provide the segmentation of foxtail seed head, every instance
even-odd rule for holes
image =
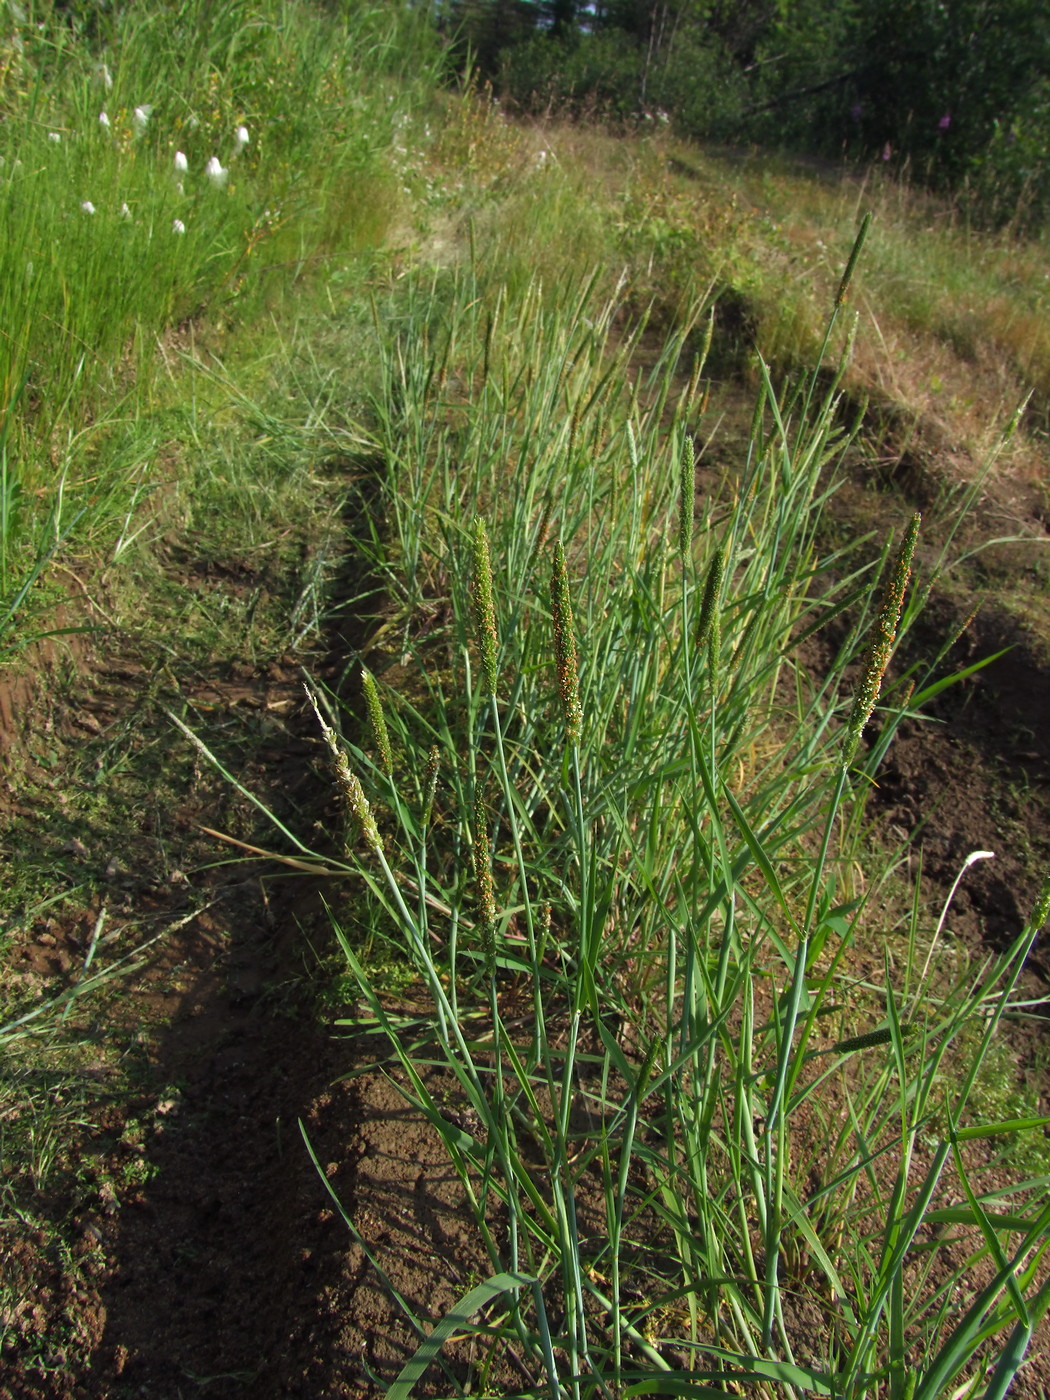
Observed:
[[[551,584],[551,608],[553,623],[555,658],[559,692],[568,742],[575,745],[579,742],[582,725],[582,708],[580,698],[577,654],[566,564],[563,547],[560,542],[555,545]]]
[[[484,519],[476,516],[473,523],[473,570],[472,587],[478,645],[481,657],[486,698],[495,698],[497,692],[498,672],[498,636],[494,600],[490,550]]]
[[[351,771],[345,754],[340,750],[336,757],[337,780],[345,796],[346,803],[361,838],[373,855],[381,855],[383,851],[383,842],[375,819],[359,778]]]
[[[711,621],[707,644],[710,677],[712,689],[716,688],[721,655],[721,624],[717,609],[715,609]]]
[[[855,696],[846,732],[843,760],[846,768],[852,764],[862,735],[877,702],[885,672],[892,652],[909,577],[921,516],[916,512],[909,523],[886,584],[879,613],[873,625],[871,637],[867,651],[865,668]]]
[[[892,1040],[892,1031],[888,1028],[883,1028],[864,1034],[855,1036],[836,1042],[831,1048],[832,1052],[848,1053],[889,1044]]]
[[[424,791],[425,795],[422,825],[424,830],[428,828],[431,821],[439,772],[440,751],[437,745],[433,745],[429,751],[424,773]]]
[[[487,971],[491,974],[495,968],[495,931],[496,911],[486,815],[482,792],[479,787],[475,795],[473,861],[479,929],[486,961]]]
[[[872,221],[872,213],[868,210],[862,220],[844,272],[837,291],[834,303],[835,310],[839,310],[844,303],[865,241]]]
[[[708,645],[711,639],[724,577],[727,551],[724,543],[716,552],[708,568],[698,624],[695,639],[695,647],[698,652]]]
[[[383,770],[389,776],[392,772],[392,754],[388,731],[380,697],[374,676],[364,668],[361,676],[367,711],[374,744]]]
[[[307,686],[306,692],[319,724],[333,763],[337,785],[360,836],[374,856],[383,853],[383,843],[379,830],[359,778],[351,770],[346,756],[333,729],[327,724],[321,715],[316,697]]]
[[[694,367],[694,384],[698,379],[705,366],[709,355],[714,333],[716,306],[712,303],[708,316],[701,348]]]
[[[694,443],[688,433],[683,433],[679,464],[680,478],[680,490],[678,536],[678,546],[680,555],[685,559],[691,548],[695,506],[696,476]]]

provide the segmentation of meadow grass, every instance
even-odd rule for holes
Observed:
[[[106,446],[109,433],[155,410],[158,341],[203,315],[228,321],[257,316],[277,278],[283,286],[316,260],[378,244],[398,215],[400,195],[390,154],[432,89],[434,57],[427,52],[421,21],[407,7],[354,4],[329,13],[305,4],[210,5],[188,0],[181,5],[95,12],[91,23],[74,11],[43,5],[4,9],[6,83],[0,149],[0,196],[5,232],[0,264],[0,648],[22,640],[11,629],[47,564],[93,523],[133,509],[150,465],[139,462],[125,474]]]
[[[283,829],[300,859],[357,873],[370,899],[338,931],[375,1031],[388,1035],[407,1096],[442,1135],[472,1207],[492,1272],[435,1331],[389,1393],[407,1395],[446,1340],[485,1308],[486,1383],[508,1345],[535,1377],[534,1393],[717,1393],[728,1382],[772,1394],[943,1395],[962,1385],[1000,1395],[1045,1309],[1046,1176],[982,1188],[966,1144],[983,1137],[1018,1138],[1042,1126],[1037,1116],[968,1121],[1002,1016],[1018,1010],[1017,978],[1046,911],[1041,905],[1006,953],[977,968],[951,960],[916,896],[902,934],[882,928],[881,894],[895,863],[865,846],[864,801],[899,723],[954,680],[939,656],[882,686],[895,646],[920,617],[934,575],[952,569],[952,527],[939,550],[867,538],[827,554],[820,525],[852,434],[841,412],[851,339],[840,324],[850,288],[840,269],[814,373],[778,385],[762,362],[746,462],[711,496],[694,493],[713,305],[678,295],[669,327],[631,314],[632,287],[605,272],[580,280],[562,249],[586,207],[586,192],[547,170],[536,180],[527,236],[513,209],[474,219],[468,259],[400,281],[376,307],[381,377],[372,423],[385,468],[369,501],[368,571],[386,595],[348,744],[337,738],[331,700],[318,712],[348,809],[346,866]],[[429,1016],[397,1015],[375,987],[368,961],[385,938],[410,961],[433,1000]],[[826,626],[843,636],[827,675],[814,677],[798,658],[804,640]],[[479,1128],[466,1132],[431,1085],[434,1065],[445,1068]]]
[[[32,586],[79,530],[107,530],[114,564],[133,559],[157,446],[146,355],[162,328],[199,309],[246,320],[323,252],[370,241],[395,219],[401,177],[432,212],[459,218],[437,267],[398,274],[373,290],[375,380],[368,433],[347,420],[336,370],[316,370],[307,330],[277,362],[292,395],[315,395],[298,430],[224,366],[174,338],[165,349],[198,387],[184,422],[214,480],[194,508],[206,529],[220,502],[260,548],[284,505],[279,466],[322,450],[367,453],[382,466],[362,491],[363,561],[383,600],[356,716],[318,694],[318,713],[348,808],[347,852],[337,861],[282,825],[290,850],[363,889],[338,930],[373,1030],[388,1037],[408,1097],[442,1136],[471,1206],[492,1276],[467,1295],[388,1393],[405,1396],[450,1334],[476,1327],[485,1344],[480,1383],[501,1386],[507,1346],[532,1375],[528,1394],[823,1394],[847,1397],[1003,1394],[1046,1310],[1047,1177],[986,1186],[970,1153],[975,1140],[1018,1138],[1042,1126],[1032,1113],[974,1121],[975,1086],[995,1056],[1047,898],[1005,952],[976,967],[950,958],[916,891],[903,931],[885,928],[880,897],[896,866],[865,843],[865,799],[899,724],[955,679],[939,657],[902,675],[887,668],[953,553],[869,536],[829,552],[821,526],[854,431],[851,307],[841,280],[859,210],[842,194],[814,275],[786,303],[782,239],[755,257],[742,196],[720,208],[654,173],[667,154],[648,142],[619,162],[602,199],[576,164],[507,129],[475,96],[452,106],[431,153],[386,163],[392,143],[411,145],[410,39],[386,28],[386,8],[350,7],[340,28],[308,9],[227,7],[211,25],[192,4],[80,43],[55,13],[12,48],[23,79],[5,127],[10,271],[32,290],[7,346],[0,515],[6,638]],[[716,292],[743,289],[778,368],[753,358],[755,401],[744,460],[713,489],[696,472],[707,442],[705,361],[717,330]],[[422,1017],[392,1013],[361,948],[386,940],[411,964],[432,1002]],[[450,1074],[479,1127],[458,1127],[431,1086],[435,1063]],[[801,664],[804,643],[825,628],[840,638],[823,676]],[[251,429],[257,461],[215,429],[225,400]],[[875,222],[861,267],[896,277]],[[213,151],[229,173],[223,186],[203,174]],[[303,593],[316,610],[324,566]],[[0,1030],[20,1043],[28,1021]]]
[[[1021,238],[1008,228],[997,235],[972,227],[959,207],[925,194],[880,168],[834,168],[757,153],[718,153],[653,141],[650,163],[640,159],[634,225],[649,219],[664,225],[663,240],[673,266],[675,243],[686,260],[696,263],[695,229],[702,228],[705,254],[720,274],[722,285],[745,298],[757,341],[770,361],[784,367],[811,365],[824,334],[824,309],[838,277],[837,250],[848,241],[863,209],[873,211],[873,226],[865,251],[863,283],[853,302],[871,328],[855,355],[847,383],[855,395],[870,394],[874,403],[891,405],[913,425],[921,418],[941,424],[980,458],[1030,390],[1034,389],[1039,423],[1050,376],[1044,312],[1047,298],[1045,236]],[[659,163],[669,158],[677,180],[660,179]]]

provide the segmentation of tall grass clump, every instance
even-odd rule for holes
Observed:
[[[1004,953],[963,969],[943,958],[916,896],[903,934],[883,928],[880,892],[893,864],[863,842],[863,803],[900,720],[958,676],[893,672],[894,654],[930,592],[917,518],[899,540],[822,551],[820,524],[848,438],[838,395],[852,336],[834,353],[855,255],[839,285],[822,353],[831,366],[779,390],[762,364],[745,465],[716,484],[697,470],[709,306],[698,302],[640,371],[640,336],[590,282],[509,290],[478,257],[392,305],[378,423],[386,466],[371,553],[389,601],[382,634],[394,688],[373,653],[365,690],[369,723],[356,744],[323,725],[348,808],[344,868],[359,876],[365,900],[338,931],[376,1032],[387,1037],[405,1095],[442,1137],[472,1211],[492,1275],[444,1319],[387,1393],[405,1397],[452,1333],[476,1328],[486,1358],[476,1379],[450,1374],[457,1393],[500,1384],[503,1347],[517,1358],[507,1382],[517,1394],[867,1396],[1003,1395],[1050,1300],[1044,1260],[1050,1216],[1046,1178],[984,1185],[972,1144],[1026,1133],[1045,1120],[975,1121],[973,1090],[1050,902],[1048,892]],[[425,985],[431,1006],[420,1018],[397,1016],[371,982],[361,942],[390,937]],[[806,639],[833,623],[842,640],[825,675],[814,678],[798,659]]]
[[[432,86],[434,65],[422,18],[408,6],[353,4],[328,9],[306,4],[185,1],[165,6],[66,7],[47,4],[5,7],[1,22],[5,79],[0,126],[0,325],[0,618],[8,617],[24,586],[106,497],[89,456],[111,426],[153,408],[151,365],[159,335],[209,310],[243,319],[260,310],[279,270],[283,283],[324,256],[376,245],[398,213],[396,174],[389,155]]]

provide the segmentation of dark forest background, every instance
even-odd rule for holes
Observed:
[[[848,161],[887,161],[921,184],[960,195],[975,214],[995,222],[1041,223],[1050,211],[1050,6],[1046,0],[594,0],[448,0],[436,9],[457,70],[489,84],[501,101],[522,114],[586,115],[613,122],[670,124],[682,136],[729,144],[752,143]]]

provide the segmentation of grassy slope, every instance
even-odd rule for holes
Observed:
[[[385,692],[405,772],[419,774],[431,736],[463,753],[463,723],[469,725],[467,751],[488,755],[492,719],[476,694],[465,707],[434,708],[432,694],[417,721],[403,706],[423,699],[423,681],[412,676],[417,647],[449,594],[455,620],[439,638],[442,649],[422,651],[440,689],[464,685],[458,675],[473,626],[465,602],[469,589],[471,516],[482,509],[495,541],[501,618],[529,616],[535,652],[505,659],[511,679],[535,672],[551,691],[549,652],[545,658],[545,580],[534,579],[533,536],[541,534],[549,494],[565,490],[564,463],[576,447],[592,455],[579,463],[579,494],[566,496],[578,528],[563,528],[574,580],[574,604],[583,654],[599,644],[606,614],[617,620],[623,635],[637,633],[640,656],[655,629],[665,633],[673,653],[674,621],[663,609],[680,583],[653,539],[675,539],[680,446],[658,401],[684,403],[678,423],[706,442],[708,420],[694,417],[702,386],[691,404],[684,402],[690,356],[704,341],[699,328],[685,342],[683,376],[661,347],[694,317],[701,328],[710,292],[723,294],[708,370],[756,384],[751,338],[780,370],[812,363],[861,200],[875,202],[877,219],[851,302],[870,316],[871,332],[863,321],[843,386],[854,401],[872,395],[870,459],[892,461],[909,452],[917,458],[945,522],[950,521],[959,483],[975,480],[996,432],[1021,398],[1025,376],[1041,391],[1044,374],[1039,337],[1024,333],[1025,316],[1038,312],[1037,249],[1011,253],[951,227],[950,218],[895,189],[859,191],[853,184],[770,168],[765,172],[647,143],[614,142],[585,132],[509,132],[475,102],[431,112],[432,137],[426,138],[420,126],[401,135],[405,151],[378,157],[369,188],[373,193],[399,183],[403,213],[416,227],[374,265],[351,257],[352,248],[328,261],[325,277],[308,296],[282,296],[280,277],[268,279],[275,320],[268,325],[248,312],[254,287],[248,278],[243,324],[232,338],[204,321],[189,338],[170,341],[157,367],[141,369],[133,392],[154,384],[131,412],[119,413],[112,398],[92,399],[91,425],[109,420],[113,427],[98,436],[97,460],[106,480],[121,480],[133,488],[73,553],[65,540],[49,585],[56,597],[71,567],[95,605],[80,616],[115,621],[125,634],[157,637],[169,655],[167,676],[143,646],[137,651],[167,706],[203,681],[229,680],[232,661],[249,677],[318,637],[309,628],[339,549],[337,522],[345,517],[344,499],[374,440],[392,471],[383,517],[389,533],[370,542],[379,576],[385,578],[384,633],[398,644],[379,643],[371,664],[397,663],[386,676],[400,691]],[[164,768],[150,770],[141,757],[167,747],[162,711],[152,700],[126,721],[132,740],[123,745],[107,723],[100,781],[77,773],[62,737],[42,739],[31,719],[25,726],[15,775],[16,799],[22,806],[49,803],[46,768],[59,774],[64,826],[50,833],[11,814],[6,841],[23,855],[8,900],[13,953],[40,934],[44,900],[60,894],[59,912],[74,900],[78,909],[97,913],[105,883],[83,867],[76,844],[88,850],[102,816],[114,825],[109,839],[119,844],[121,824],[141,821],[141,788],[159,791],[152,818],[162,826],[167,809]],[[62,1169],[65,1136],[85,1113],[76,1049],[43,1060],[45,1040],[25,1046],[10,1041],[9,1105],[4,1147],[13,1165],[8,1197],[22,1214],[43,1208],[50,1165]],[[793,733],[813,760],[821,761],[805,726],[819,709],[822,682],[799,673],[791,698],[766,674],[761,692],[743,692],[736,703],[757,706],[769,719],[768,733],[740,748],[729,701],[724,738],[737,747],[719,751],[717,760],[757,811],[768,813],[768,800],[791,807],[781,771]],[[600,668],[592,660],[584,688],[589,713],[601,712],[609,733],[620,736],[626,723],[643,765],[629,784],[648,782],[660,765],[658,734],[631,728],[614,697],[601,699],[599,674],[631,676],[640,698],[652,685],[651,721],[657,731],[668,717],[666,677],[617,670],[626,664],[619,652],[609,652]],[[745,468],[734,426],[738,400],[725,395],[725,424],[705,449],[705,458],[718,462],[729,489],[721,504],[699,504],[699,523],[721,529],[729,517],[739,540],[770,529],[768,505],[755,517],[745,517],[733,486]],[[475,822],[473,776],[458,775],[463,790],[444,793],[443,835],[434,854],[438,881],[450,852],[461,870],[468,861],[456,844],[470,846]],[[1045,477],[1036,416],[1014,440],[996,468],[995,486],[1038,493]],[[622,515],[637,480],[618,502],[586,482],[593,454],[604,454],[610,486],[633,453],[645,464],[647,488],[637,493],[642,519]],[[1033,652],[1041,649],[1038,593],[1026,575],[1039,564],[1015,568],[1005,546],[997,557],[1011,584],[1005,602],[1023,627],[1034,627]],[[509,518],[498,509],[506,463],[528,460],[535,475]],[[538,831],[536,811],[547,804],[545,783],[557,784],[557,775],[535,773],[522,837],[528,863],[541,859],[530,844]],[[46,1063],[58,1083],[72,1084],[72,1111],[47,1114],[39,1095],[40,1075]],[[693,635],[688,609],[698,609],[710,548],[701,538],[694,583],[673,606],[686,618],[685,637]],[[631,616],[630,592],[619,599],[592,585],[629,566],[634,598],[645,596],[652,611]],[[484,793],[504,826],[512,809],[506,772],[497,762]],[[758,1335],[770,1321],[750,1299],[736,1298],[732,1305],[741,1338]],[[655,850],[632,853],[639,899],[652,882],[664,879]],[[20,972],[13,1010],[45,987],[46,958]],[[546,838],[571,866],[573,842],[582,840],[589,819],[546,832]],[[166,463],[147,508],[134,500],[143,461]],[[553,744],[549,733],[508,731],[506,740],[514,756]],[[729,607],[723,622],[726,656],[742,645],[745,611]],[[409,793],[389,788],[377,769],[368,775],[395,812],[412,807]],[[791,612],[761,621],[771,650],[797,621]],[[677,815],[681,799],[661,796],[646,812],[653,828]],[[113,1054],[113,1048],[76,1014],[90,1056]],[[39,1364],[31,1330],[15,1322],[15,1341],[28,1365]],[[812,857],[811,818],[794,816],[798,852]],[[181,858],[164,852],[141,886],[181,868]],[[354,401],[369,393],[377,406],[363,435]],[[555,912],[554,948],[568,935],[571,905]],[[610,836],[597,825],[585,839],[594,842],[596,872],[609,858],[599,844]],[[785,903],[798,919],[809,898],[804,883],[800,891],[786,890]],[[355,182],[332,178],[330,209],[337,210]],[[876,991],[871,1001],[858,1000],[853,1014],[878,1020],[882,1004]],[[798,575],[785,574],[782,586],[805,608],[806,590]],[[740,920],[751,917],[751,902],[767,897],[755,886],[741,890]],[[244,811],[225,824],[248,840],[257,831]],[[641,1020],[640,1035],[663,1018],[660,989],[651,992],[653,1021]],[[640,924],[657,968],[663,965],[664,945]],[[235,725],[230,754],[250,753],[250,739]],[[723,808],[723,841],[740,844],[741,834]],[[207,701],[184,712],[198,730],[207,719]],[[561,357],[576,379],[545,381]],[[512,703],[543,718],[541,698],[527,704],[517,689]],[[946,268],[952,275],[951,295],[930,295]],[[635,341],[631,325],[650,304],[648,329]],[[380,311],[376,340],[363,290],[369,291]],[[960,593],[971,591],[975,578],[963,568],[954,571]],[[765,910],[756,926],[782,932],[782,921]],[[349,729],[367,771],[365,731]],[[587,992],[557,992],[556,1013]],[[512,905],[522,897],[510,874],[502,899]],[[841,857],[862,858],[855,828]],[[634,406],[622,386],[644,372]],[[617,370],[604,381],[606,333]],[[66,1193],[98,1189],[98,1180],[64,1185]],[[939,546],[936,529],[924,565],[927,577]],[[932,924],[924,914],[914,930],[921,944]],[[684,901],[690,879],[704,881],[710,874],[697,870],[675,896]],[[213,745],[231,740],[220,724],[208,738]],[[627,913],[619,914],[616,937],[631,933]],[[526,898],[528,921],[541,920],[543,898],[533,909]],[[823,434],[836,430],[830,418],[813,440],[819,455]],[[460,883],[451,892],[469,908],[470,891]],[[989,355],[997,389],[993,403],[988,396]],[[567,1287],[572,1281],[570,1250],[560,1276]],[[848,571],[841,564],[827,575],[838,586]],[[710,1270],[714,1260],[693,1258],[687,1266]],[[761,1172],[747,1189],[763,1190],[769,1181]],[[591,536],[585,550],[572,543],[581,531]],[[600,307],[613,304],[607,327],[600,319]],[[736,574],[739,597],[754,591]],[[1029,857],[1036,868],[1046,859],[1038,847]],[[586,592],[582,576],[586,560],[593,591]],[[355,605],[358,613],[376,609],[375,600]],[[203,853],[189,845],[189,857],[203,863]],[[401,336],[401,359],[394,352],[394,332]],[[55,865],[68,866],[56,888]],[[864,970],[878,982],[878,961]],[[473,263],[468,248],[468,218],[472,227]],[[717,381],[710,387],[713,401],[723,392]],[[512,862],[513,841],[499,859]],[[24,441],[32,442],[33,426],[26,423]],[[596,792],[617,779],[605,774]],[[565,312],[575,297],[575,323]],[[143,894],[137,886],[130,896],[134,905]],[[890,911],[901,897],[887,893]],[[796,523],[807,540],[811,525]],[[826,1219],[831,1234],[842,1221]],[[759,648],[755,673],[764,671]],[[784,868],[797,869],[797,853]],[[503,1144],[511,1162],[515,1145]],[[677,1189],[668,1177],[668,1200]],[[78,605],[65,600],[67,616]],[[295,819],[309,820],[308,806]],[[855,1018],[842,1031],[860,1028]],[[715,480],[701,474],[704,489]],[[601,767],[597,747],[591,764]]]

